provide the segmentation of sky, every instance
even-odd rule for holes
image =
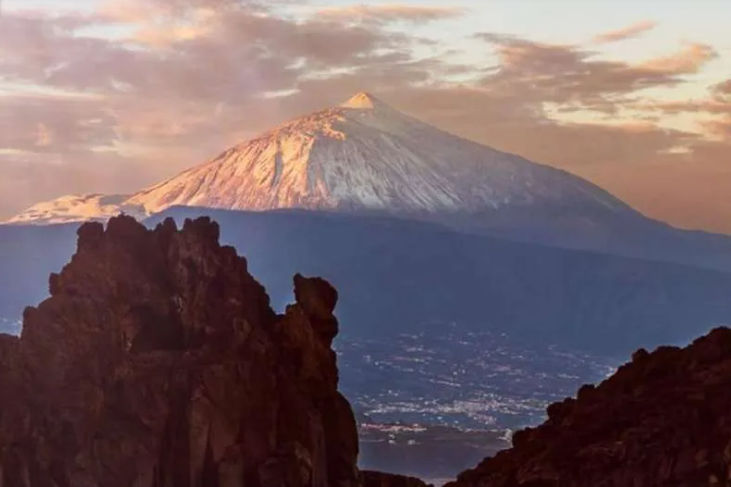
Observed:
[[[342,0],[0,0],[0,220],[39,202],[72,193],[130,193],[187,169],[281,122],[344,101],[358,91],[368,91],[398,109],[455,134],[577,174],[601,186],[648,215],[680,227],[731,233],[731,34],[727,27],[731,12],[731,0],[493,0],[369,2]]]

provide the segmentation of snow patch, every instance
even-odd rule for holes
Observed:
[[[145,217],[144,207],[132,205],[126,203],[130,196],[126,195],[83,194],[85,195],[69,195],[51,201],[39,203],[31,207],[4,223],[16,225],[31,224],[58,224],[87,221],[104,221],[121,213],[126,213],[136,217]]]
[[[358,93],[348,100],[339,106],[345,108],[364,109],[372,109],[379,105],[385,105],[377,99],[374,96],[367,92]]]

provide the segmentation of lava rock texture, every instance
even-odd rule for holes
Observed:
[[[78,229],[78,248],[70,263],[50,280],[50,297],[37,307],[25,309],[22,337],[0,336],[0,487],[263,487],[276,486],[349,487],[363,484],[357,467],[358,445],[356,423],[348,401],[338,392],[338,374],[331,344],[339,328],[333,312],[339,295],[325,280],[294,277],[295,302],[280,316],[271,309],[265,289],[247,272],[247,263],[233,248],[219,245],[219,226],[206,218],[186,221],[181,231],[171,219],[150,230],[127,215],[111,219],[106,226],[89,222]]]
[[[582,386],[577,396],[547,407],[548,420],[540,426],[516,432],[513,438],[513,447],[485,460],[476,468],[463,473],[446,487],[712,487],[731,486],[731,329],[718,328],[684,348],[663,346],[651,353],[641,349],[610,378],[597,386]]]

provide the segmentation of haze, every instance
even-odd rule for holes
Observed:
[[[617,2],[568,0],[369,3],[346,2],[235,2],[231,0],[4,0],[0,28],[0,218],[8,217],[34,203],[70,193],[134,191],[195,164],[284,120],[342,101],[361,89],[373,92],[393,106],[453,133],[576,173],[600,185],[647,214],[683,227],[731,233],[731,77],[731,41],[727,27],[731,4],[725,0],[685,1],[638,1],[618,9]]]

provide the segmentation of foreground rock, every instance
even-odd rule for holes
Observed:
[[[361,476],[363,487],[434,487],[416,478],[407,476],[388,474],[379,472],[367,471],[362,471]]]
[[[22,338],[0,336],[0,487],[192,487],[287,486],[348,487],[362,484],[356,467],[358,444],[355,420],[347,400],[338,392],[336,357],[330,346],[339,328],[333,312],[339,295],[326,281],[295,276],[295,301],[282,316],[272,312],[266,292],[248,273],[246,260],[237,256],[233,248],[218,245],[218,225],[205,218],[186,222],[181,232],[170,219],[151,231],[127,216],[110,219],[107,228],[93,222],[80,227],[77,253],[60,274],[50,276],[51,298],[25,312]]]
[[[586,386],[579,391],[577,399],[567,399],[548,408],[549,419],[539,427],[518,432],[514,435],[512,448],[484,461],[476,468],[460,475],[457,481],[446,485],[453,487],[642,487],[665,486],[699,487],[731,485],[731,341],[731,329],[719,328],[685,348],[661,347],[652,353],[641,350],[634,354],[632,362],[621,367],[616,374],[597,387]]]

